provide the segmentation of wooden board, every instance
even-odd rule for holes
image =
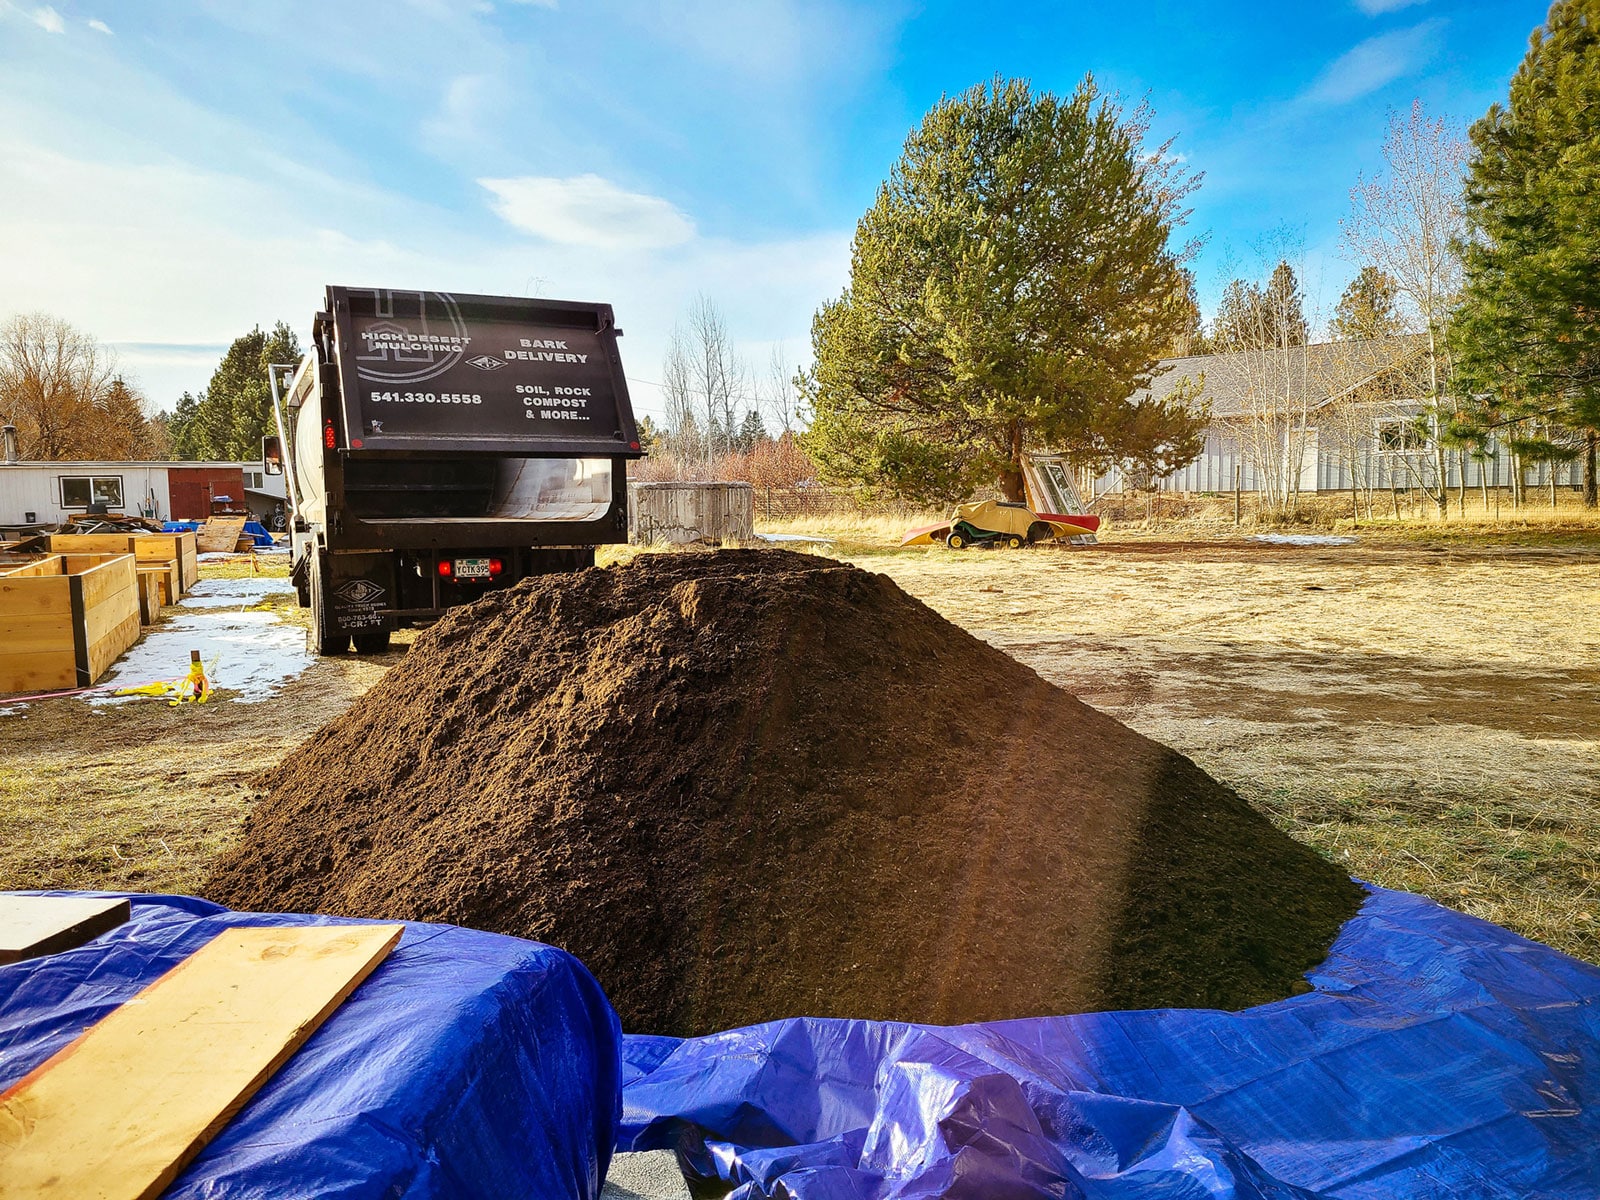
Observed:
[[[51,552],[65,554],[126,554],[131,552],[131,544],[141,539],[141,535],[122,533],[100,534],[55,534],[50,537]]]
[[[248,519],[244,517],[212,517],[197,531],[196,544],[199,553],[229,552],[233,551],[242,533],[244,525]]]
[[[76,639],[71,600],[71,579],[65,575],[0,576],[0,694],[52,690],[78,686],[75,653]],[[60,557],[45,561],[61,565]]]
[[[108,627],[105,631],[86,644],[87,673],[91,684],[99,681],[116,661],[140,639],[142,628],[139,615],[137,589],[122,594],[127,598],[128,607],[117,623]]]
[[[160,588],[160,600],[162,607],[173,604],[180,593],[178,583],[178,563],[175,559],[163,562],[143,562],[138,568],[141,575],[150,575],[158,580]]]
[[[65,575],[65,566],[60,555],[51,555],[29,563],[13,565],[0,572],[0,576],[12,578],[23,578]]]
[[[127,899],[10,895],[0,894],[0,963],[10,963],[76,947],[128,920],[131,907]]]
[[[140,562],[174,561],[177,565],[176,595],[186,594],[198,579],[196,536],[193,532],[177,533],[123,534],[58,534],[50,536],[49,541],[54,552],[68,554],[100,554],[133,553]]]
[[[229,929],[91,1028],[0,1096],[0,1200],[144,1200],[156,1197],[377,966],[402,936],[399,924]]]
[[[163,567],[155,569],[140,568],[138,575],[140,616],[141,624],[148,626],[154,624],[159,618],[163,606],[162,595],[166,588],[167,570]]]
[[[188,594],[199,579],[197,552],[197,537],[192,531],[176,535],[178,548],[179,576],[178,582],[179,594]]]

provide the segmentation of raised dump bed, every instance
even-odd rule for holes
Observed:
[[[138,572],[134,555],[124,554],[53,554],[23,566],[0,569],[0,694],[91,686],[139,638],[141,629]]]
[[[50,550],[57,554],[134,554],[140,569],[153,568],[169,563],[169,594],[164,597],[163,603],[170,604],[191,591],[198,579],[197,536],[192,532],[162,534],[137,534],[115,533],[91,534],[56,534],[50,536]]]

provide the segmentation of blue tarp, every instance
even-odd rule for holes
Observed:
[[[787,1020],[692,1040],[631,1036],[624,1039],[624,1114],[619,1149],[673,1148],[700,1175],[740,1184],[736,1200],[912,1200],[927,1197],[1189,1200],[1393,1200],[1400,1197],[1594,1200],[1600,1193],[1600,970],[1414,895],[1373,889],[1360,914],[1345,925],[1327,961],[1309,976],[1315,992],[1238,1013],[1162,1010],[1045,1018],[946,1028],[843,1020]]]
[[[619,1110],[618,1022],[597,984],[577,960],[557,949],[512,938],[439,925],[408,923],[399,945],[172,1185],[166,1200],[442,1200],[594,1197],[608,1166]],[[0,967],[0,1087],[1,1091],[230,925],[328,924],[334,918],[234,913],[193,898],[134,896],[132,922],[82,947],[44,958]]]
[[[247,521],[243,527],[243,533],[252,537],[257,546],[273,545],[275,541],[263,525],[255,521]],[[186,532],[195,531],[203,525],[202,521],[187,520],[183,521],[167,521],[163,523],[163,532]]]

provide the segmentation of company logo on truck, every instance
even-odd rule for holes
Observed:
[[[350,580],[333,589],[336,594],[349,605],[360,606],[372,605],[385,595],[386,588],[367,579],[359,578]]]
[[[473,341],[452,296],[437,292],[374,291],[373,295],[373,322],[358,330],[359,342],[356,364],[361,379],[378,383],[418,383],[442,375],[463,360]],[[396,314],[402,310],[405,314],[403,319]]]
[[[495,371],[505,365],[503,361],[486,354],[481,354],[466,361],[471,365],[485,371]]]

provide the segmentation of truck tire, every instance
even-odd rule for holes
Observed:
[[[310,619],[307,631],[307,650],[314,655],[325,656],[344,653],[349,644],[349,635],[333,630],[325,594],[325,578],[320,554],[314,550],[310,555],[307,570],[310,605]]]
[[[386,652],[390,645],[390,630],[386,628],[354,634],[352,638],[356,654],[380,654]]]

